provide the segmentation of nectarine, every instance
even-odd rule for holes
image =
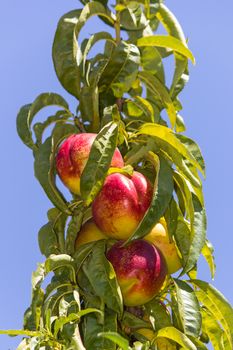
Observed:
[[[160,290],[165,280],[167,272],[167,268],[165,260],[161,252],[152,244],[144,240],[137,240],[129,243],[127,246],[123,246],[123,241],[120,241],[114,244],[107,253],[107,258],[112,264],[116,274],[119,285],[121,289],[124,303],[127,306],[135,306],[142,305],[153,299]]]
[[[160,220],[154,227],[149,234],[144,237],[144,239],[152,243],[157,247],[159,248],[161,252],[162,252],[167,264],[168,271],[169,275],[179,270],[182,266],[180,257],[179,257],[177,249],[174,241],[170,241],[168,232],[166,222],[164,218],[161,218]]]
[[[134,171],[132,177],[118,173],[114,173],[108,176],[107,177],[101,190],[95,199],[92,206],[93,219],[99,228],[109,237],[117,239],[127,239],[132,234],[143,217],[150,204],[152,196],[152,186],[145,176],[138,172]]]
[[[97,135],[92,133],[83,133],[81,134],[74,134],[70,136],[63,142],[58,151],[56,158],[56,166],[57,172],[59,176],[62,181],[69,189],[72,193],[76,194],[80,194],[80,178],[84,168],[86,164],[90,153],[91,147]],[[116,149],[113,156],[111,164],[112,168],[113,167],[123,168],[124,164],[120,151]]]
[[[87,243],[103,239],[108,239],[108,238],[96,225],[93,221],[92,219],[91,219],[84,223],[84,224],[78,234],[75,243],[75,247],[76,249],[80,246]]]

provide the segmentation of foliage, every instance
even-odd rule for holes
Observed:
[[[206,237],[206,216],[203,197],[201,175],[205,176],[205,165],[200,149],[194,141],[182,134],[186,127],[180,113],[182,107],[179,96],[189,78],[188,60],[195,62],[194,56],[188,47],[183,31],[176,18],[162,1],[118,1],[114,8],[104,0],[90,2],[82,0],[83,7],[65,14],[59,21],[53,44],[53,59],[55,71],[62,86],[77,99],[77,111],[73,114],[64,98],[55,93],[44,93],[37,97],[34,102],[21,108],[17,118],[17,130],[22,141],[33,151],[35,175],[54,207],[48,211],[48,221],[39,231],[38,239],[41,252],[46,258],[45,262],[39,265],[32,277],[32,301],[24,316],[24,330],[1,331],[0,334],[25,335],[17,350],[38,349],[120,350],[153,349],[167,349],[206,349],[205,343],[211,342],[215,349],[231,350],[233,346],[233,311],[227,300],[209,283],[196,279],[198,258],[202,253],[209,265],[212,279],[215,272],[213,247]],[[130,172],[132,167],[146,175],[154,184],[153,198],[150,207],[128,242],[146,236],[161,217],[165,217],[170,237],[175,241],[182,260],[182,270],[177,278],[168,276],[166,284],[157,297],[139,309],[144,313],[143,317],[125,307],[115,273],[105,254],[112,242],[103,240],[86,244],[75,251],[74,242],[83,222],[90,216],[90,206],[104,183],[116,145],[124,156],[126,169],[114,169],[115,172]],[[58,187],[55,165],[55,157],[59,146],[70,134],[95,131],[98,135],[81,178],[81,196],[74,196],[70,202]],[[79,33],[91,16],[98,16],[103,22],[103,30],[80,41]],[[37,112],[49,106],[56,106],[59,111],[42,122],[33,123]],[[167,85],[164,63],[170,55],[174,55],[174,71],[171,85]],[[89,52],[99,40],[104,43],[102,52],[90,57]],[[136,331],[142,328],[150,330],[154,336],[148,338]],[[166,31],[166,35],[157,34],[157,28],[162,25]],[[109,25],[115,30],[115,37],[108,32]],[[51,136],[44,136],[48,126]],[[48,280],[50,272],[53,278]]]

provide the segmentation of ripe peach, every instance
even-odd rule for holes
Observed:
[[[119,285],[121,289],[124,303],[127,306],[136,306],[144,304],[154,298],[154,297],[160,290],[165,280],[167,272],[167,266],[162,254],[154,245],[144,240],[138,240],[131,242],[126,246],[122,246],[123,241],[120,241],[114,244],[107,253],[107,258],[112,264],[116,274]]]
[[[152,243],[157,247],[159,248],[161,252],[162,252],[167,264],[168,271],[169,275],[179,270],[182,266],[180,258],[174,241],[170,242],[167,227],[166,222],[164,218],[161,218],[160,220],[154,227],[149,234],[144,237],[144,239]]]
[[[93,219],[99,228],[109,237],[117,239],[127,239],[134,231],[143,217],[150,204],[152,196],[152,186],[145,176],[138,172],[134,171],[132,177],[118,173],[114,173],[108,176],[107,177],[101,190],[95,199],[92,206]]]
[[[103,239],[108,239],[108,237],[97,227],[93,221],[93,220],[90,219],[83,225],[77,236],[75,243],[75,247],[76,249],[80,246],[87,243]]]
[[[80,178],[88,159],[91,147],[97,135],[92,133],[83,133],[81,134],[74,134],[70,136],[63,142],[58,151],[56,158],[56,166],[57,172],[59,176],[62,181],[69,189],[72,193],[76,194],[80,194]],[[111,166],[121,168],[125,165],[124,164],[120,151],[116,149],[112,159]]]

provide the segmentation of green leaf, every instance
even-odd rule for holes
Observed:
[[[80,185],[81,183],[81,195],[84,200],[86,206],[90,205],[93,200],[99,191],[103,184],[109,168],[111,163],[112,158],[117,145],[118,131],[118,124],[114,122],[110,122],[108,125],[104,126],[100,132],[95,139],[93,144],[91,148],[90,154],[86,165],[81,176]]]
[[[69,215],[70,211],[68,208],[66,200],[58,189],[55,184],[55,174],[54,163],[55,153],[57,149],[58,144],[67,137],[72,134],[78,132],[74,125],[68,124],[62,124],[60,125],[56,125],[53,131],[52,136],[48,137],[44,143],[40,145],[38,149],[35,153],[34,171],[36,177],[40,183],[48,197],[54,205],[58,208],[63,212]]]
[[[175,198],[172,198],[166,211],[164,215],[166,221],[168,232],[170,238],[174,236],[177,229],[178,215],[178,211],[177,204],[174,199]]]
[[[188,219],[190,220],[191,228],[192,230],[194,218],[194,208],[192,198],[192,194],[187,183],[187,181],[182,175],[182,174],[174,170],[173,177],[176,184],[179,188],[182,195],[185,206],[185,208],[187,215]]]
[[[44,302],[44,292],[41,287],[42,282],[43,283],[45,276],[45,269],[44,264],[38,264],[37,270],[33,272],[32,277],[32,299],[30,307],[25,311],[24,318],[24,329],[27,329],[31,331],[35,331],[39,329],[40,329],[40,318],[42,310],[42,306]]]
[[[51,168],[52,164],[51,160],[51,156],[53,151],[53,144],[52,137],[49,137],[38,149],[35,154],[34,170],[36,178],[37,178],[51,202],[63,212],[69,214],[70,212],[68,208],[67,203],[60,191],[56,188],[55,183],[55,177],[54,173]]]
[[[178,218],[176,231],[175,232],[174,234],[176,243],[180,252],[182,256],[183,263],[182,265],[184,266],[188,260],[191,242],[191,234],[189,224],[184,219],[181,215]]]
[[[159,98],[163,105],[166,110],[169,117],[172,128],[174,128],[174,127],[176,123],[176,110],[170,97],[166,87],[162,84],[158,78],[154,76],[150,73],[146,71],[138,72],[138,76],[140,80],[144,83],[151,92],[151,93],[155,95]]]
[[[139,316],[134,315],[130,309],[130,312],[126,311],[124,311],[123,316],[121,322],[122,327],[130,328],[132,330],[144,328],[151,328],[151,323],[140,318],[141,317],[141,313]],[[139,314],[141,310],[142,311],[144,311],[139,309]]]
[[[54,123],[63,123],[67,121],[67,120],[70,116],[70,114],[63,110],[59,110],[56,114],[49,117],[42,123],[40,122],[34,124],[33,129],[35,134],[36,140],[37,145],[39,145],[43,142],[42,141],[43,134],[47,127]]]
[[[172,197],[173,188],[173,184],[172,171],[170,165],[161,157],[158,158],[153,152],[149,152],[153,162],[156,163],[157,169],[157,175],[155,183],[153,196],[152,199],[151,204],[144,217],[138,226],[136,230],[132,235],[127,241],[126,244],[131,241],[141,238],[148,234],[166,210]]]
[[[181,54],[192,61],[193,64],[195,64],[195,59],[191,51],[178,39],[172,36],[168,35],[154,35],[152,36],[143,37],[139,39],[138,38],[137,44],[139,47],[144,46],[152,46],[163,47],[171,49]]]
[[[135,81],[138,73],[138,69],[140,61],[140,53],[138,47],[132,44],[128,44],[126,41],[121,41],[121,43],[117,46],[114,49],[110,59],[101,77],[99,83],[99,88],[100,92],[107,92],[110,88],[113,92],[115,97],[121,98],[125,92],[129,91],[133,82]]]
[[[78,98],[80,97],[81,77],[81,70],[82,54],[77,40],[81,29],[89,18],[95,15],[102,16],[106,18],[108,22],[114,24],[114,20],[108,10],[99,2],[94,1],[86,4],[83,10],[75,10],[65,14],[60,20],[55,35],[53,46],[53,61],[56,73],[59,80],[65,89],[73,95]]]
[[[32,104],[28,104],[22,107],[19,112],[17,116],[17,131],[19,136],[24,143],[26,145],[30,148],[34,150],[37,148],[34,143],[31,130],[31,126],[33,119],[38,112],[45,107],[54,105],[59,106],[64,108],[64,111],[70,114],[68,105],[66,101],[59,95],[55,93],[43,93],[38,96]]]
[[[77,234],[80,230],[81,227],[84,214],[82,208],[78,213],[77,215],[73,215],[69,223],[67,230],[66,242],[65,244],[66,248],[66,252],[71,255],[73,255],[75,248],[75,239],[76,241]]]
[[[47,274],[52,271],[54,271],[58,269],[63,268],[65,267],[69,269],[70,273],[70,280],[74,283],[76,283],[76,274],[75,265],[72,258],[69,255],[65,254],[56,255],[52,254],[45,262],[45,270],[46,274]]]
[[[205,176],[205,163],[200,149],[196,142],[195,143],[192,139],[185,136],[184,135],[176,134],[176,136],[182,143],[187,149],[193,157],[198,163],[201,169],[201,173]]]
[[[84,344],[86,349],[94,350],[98,350],[102,349],[107,350],[116,350],[116,345],[112,341],[102,337],[98,337],[97,335],[102,332],[117,332],[117,317],[116,313],[109,309],[105,309],[103,322],[100,322],[97,318],[95,314],[91,314],[87,315],[84,319],[83,328],[83,332]]]
[[[155,300],[153,300],[145,304],[146,313],[150,318],[152,325],[153,323],[153,328],[157,331],[162,328],[171,326],[172,324],[170,315],[164,304]]]
[[[79,68],[77,64],[77,53],[78,49],[76,37],[77,35],[76,29],[80,14],[81,14],[81,10],[73,10],[63,16],[60,20],[58,24],[54,39],[52,51],[53,61],[54,67],[58,78],[63,87],[70,93],[76,97],[79,97],[80,89],[80,73]]]
[[[15,336],[19,336],[19,335],[32,337],[35,336],[41,336],[41,333],[39,332],[35,332],[27,330],[0,330],[0,334],[4,335]]]
[[[213,315],[203,308],[202,310],[203,328],[203,332],[205,332],[209,338],[215,350],[231,350],[232,348],[230,344],[223,341],[226,335],[224,331],[221,327],[219,323],[213,318]]]
[[[130,350],[131,348],[129,346],[129,341],[121,336],[121,335],[115,332],[102,332],[98,334],[98,337],[102,337],[110,340],[116,344],[121,347],[122,350]]]
[[[213,254],[214,250],[213,246],[209,240],[208,242],[207,238],[201,252],[208,264],[210,269],[211,274],[211,278],[214,279],[215,274],[216,270],[216,267]]]
[[[200,290],[195,291],[199,301],[206,307],[216,321],[220,322],[224,330],[229,348],[233,346],[233,311],[231,306],[222,294],[214,287],[210,284],[206,282],[199,280],[191,280],[190,282],[196,287]]]
[[[169,146],[173,147],[176,151],[178,151],[181,155],[202,172],[202,168],[195,158],[193,156],[189,151],[180,141],[176,134],[170,129],[169,128],[162,125],[149,123],[146,123],[139,129],[138,134],[144,134],[156,137],[156,140],[159,139],[161,146],[165,143],[167,144],[167,148],[165,150],[166,153],[169,153]]]
[[[85,260],[82,265],[82,269],[90,282],[97,296],[99,296],[108,307],[121,315],[123,311],[122,297],[119,285],[118,285],[114,269],[110,263],[107,259],[105,255],[105,241],[101,240],[96,243],[93,248],[92,254],[88,256]]]
[[[164,337],[170,339],[174,341],[188,350],[197,350],[197,348],[196,347],[188,337],[177,329],[173,327],[165,327],[167,328],[160,329],[157,333],[156,339],[160,337]]]
[[[128,99],[124,101],[123,110],[124,113],[130,118],[134,118],[150,122],[154,122],[154,113],[152,105],[145,99],[143,97],[139,96],[134,96],[134,100]]]
[[[76,250],[73,257],[74,261],[76,265],[76,270],[78,274],[79,269],[81,268],[82,264],[86,258],[90,255],[96,242],[92,242],[79,246]]]
[[[82,60],[84,61],[82,62],[83,68],[83,75],[85,75],[85,67],[87,59],[87,56],[89,52],[92,48],[97,42],[102,40],[109,41],[115,45],[116,45],[115,41],[110,33],[102,31],[103,32],[99,32],[92,35],[90,37],[88,40],[84,41],[83,46],[85,47],[82,47],[83,55]]]
[[[140,51],[141,53],[141,65],[144,71],[148,71],[154,75],[156,75],[162,83],[165,83],[165,75],[164,68],[161,55],[160,54],[158,50],[154,47],[141,47]]]
[[[193,290],[186,282],[176,279],[174,279],[176,295],[177,300],[178,304],[179,317],[181,321],[183,329],[185,334],[198,338],[200,334],[201,328],[202,318],[201,320],[200,306],[197,298]]]
[[[47,257],[52,254],[57,254],[59,253],[58,240],[56,234],[54,230],[53,225],[51,222],[48,222],[48,223],[41,227],[40,231],[39,229],[38,237],[39,245],[41,253]]]
[[[165,28],[169,35],[180,40],[183,44],[183,45],[187,46],[187,45],[183,31],[178,21],[174,15],[164,4],[160,3],[160,4],[156,13],[156,16]],[[183,89],[184,85],[187,80],[183,76],[187,68],[188,60],[182,55],[176,52],[174,53],[175,59],[175,69],[170,90],[170,95],[172,99]],[[181,85],[181,87],[179,87],[177,92],[177,85]]]
[[[194,214],[193,231],[191,231],[191,244],[190,246],[188,258],[185,266],[182,272],[182,274],[186,273],[192,270],[193,267],[195,266],[200,255],[203,247],[205,243],[206,235],[206,214],[205,209],[201,204],[198,199],[194,194],[193,196]]]

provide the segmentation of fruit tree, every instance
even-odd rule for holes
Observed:
[[[5,334],[24,336],[17,350],[74,350],[171,350],[175,349],[206,350],[211,342],[214,349],[233,350],[233,313],[231,305],[219,291],[209,283],[197,278],[197,263],[201,254],[207,260],[212,278],[215,273],[213,248],[206,236],[206,215],[202,187],[202,178],[205,174],[205,164],[198,144],[183,133],[187,130],[180,114],[182,106],[179,96],[189,78],[189,64],[195,61],[179,22],[162,0],[141,1],[119,0],[115,5],[105,0],[93,1],[81,0],[80,8],[70,11],[61,18],[56,29],[52,50],[53,62],[57,77],[62,85],[77,101],[77,109],[73,112],[64,98],[56,93],[42,93],[32,103],[21,107],[17,117],[17,129],[20,139],[33,151],[35,176],[53,206],[47,211],[47,222],[38,232],[39,248],[45,258],[32,275],[32,300],[24,316],[23,330],[0,331]],[[102,30],[89,35],[85,30],[87,21],[97,15],[102,22]],[[38,112],[49,106],[56,106],[57,112],[40,122],[34,120]],[[166,63],[170,56],[174,59],[172,81],[168,83]],[[162,35],[160,27],[167,33]]]

